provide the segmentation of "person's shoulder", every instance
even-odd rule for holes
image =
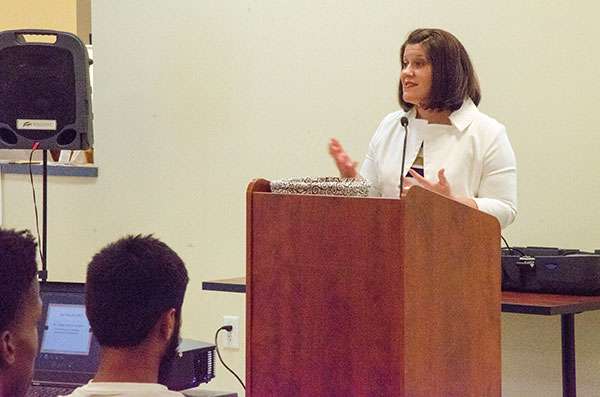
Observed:
[[[372,144],[376,144],[387,136],[391,134],[400,124],[400,119],[407,114],[403,110],[399,110],[388,114],[383,118],[379,124],[377,129],[372,139]]]
[[[487,114],[480,111],[477,114],[476,118],[479,122],[480,124],[488,127],[495,130],[500,130],[505,129],[505,126],[499,121],[493,117],[488,115]]]
[[[166,388],[165,386],[161,385],[157,385],[156,389],[151,392],[153,393],[143,394],[139,395],[142,396],[146,396],[146,395],[154,397],[185,397],[185,395],[178,391],[173,391]]]
[[[380,125],[392,123],[398,123],[402,117],[407,115],[407,113],[403,110],[397,110],[399,111],[392,112],[387,114],[382,120],[380,124]]]
[[[89,383],[74,390],[70,395],[61,397],[86,397],[98,395],[111,395],[123,397],[185,397],[185,395],[179,392],[169,390],[164,386],[160,384],[138,383],[108,382],[99,382],[97,383]]]
[[[400,124],[400,119],[405,116],[406,116],[406,112],[403,110],[398,110],[388,114],[382,119],[377,128],[377,133],[381,134],[389,132],[395,128]]]
[[[473,118],[472,123],[473,127],[471,130],[481,136],[483,136],[493,140],[498,137],[506,134],[506,129],[505,125],[500,122],[496,119],[479,110],[473,113]]]
[[[88,385],[84,385],[72,390],[70,394],[60,395],[56,396],[59,397],[86,397],[90,394],[85,391],[87,386]]]
[[[491,136],[496,136],[505,132],[505,126],[494,118],[481,111],[478,106],[470,98],[466,98],[461,107],[450,115],[451,123],[460,131],[466,131],[468,135],[474,135],[482,137]]]
[[[185,396],[182,392],[168,390],[163,393],[165,394],[161,394],[160,397],[185,397]]]
[[[67,395],[59,395],[56,397],[78,397],[85,396],[85,394],[81,394],[79,390],[81,388],[78,388],[74,390],[69,394]]]

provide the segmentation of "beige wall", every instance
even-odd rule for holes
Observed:
[[[101,172],[97,179],[51,178],[49,197],[49,244],[50,278],[57,280],[83,280],[86,261],[101,245],[128,232],[153,232],[178,250],[188,265],[192,279],[186,297],[184,335],[210,342],[224,315],[244,315],[244,295],[201,291],[202,280],[244,275],[244,189],[249,179],[336,174],[325,150],[329,136],[338,136],[357,159],[361,161],[374,128],[386,113],[396,110],[395,90],[398,74],[398,49],[407,32],[418,26],[438,26],[455,33],[470,52],[484,88],[481,109],[506,124],[519,164],[519,219],[503,234],[514,244],[555,245],[565,247],[600,248],[600,183],[593,173],[600,168],[600,144],[598,104],[600,55],[594,49],[594,41],[600,34],[596,18],[600,10],[594,1],[454,1],[428,0],[416,2],[350,0],[342,1],[213,0],[143,1],[96,0],[92,6],[95,65],[95,115],[96,159]],[[503,315],[503,388],[505,396],[544,397],[560,396],[560,318]],[[576,316],[579,396],[593,396],[600,393],[600,312]],[[10,226],[33,227],[29,182],[23,176],[3,175],[4,221]],[[240,390],[232,376],[220,366],[210,388]],[[232,367],[244,374],[244,349],[224,352]]]
[[[77,34],[76,7],[76,0],[1,0],[2,12],[0,12],[0,31],[5,30],[28,28],[47,29],[72,32]]]
[[[77,35],[84,41],[85,44],[90,44],[89,36],[91,32],[91,0],[76,0]]]

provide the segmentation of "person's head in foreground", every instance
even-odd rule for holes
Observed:
[[[41,317],[42,305],[39,295],[39,286],[37,278],[36,251],[36,242],[28,231],[17,231],[0,229],[0,397],[18,397],[25,396],[30,385],[33,373],[33,364],[38,352],[38,323]]]
[[[126,237],[108,245],[95,255],[88,266],[86,285],[86,312],[92,329],[101,347],[101,357],[99,369],[91,385],[102,382],[153,383],[164,383],[169,365],[176,354],[179,338],[182,305],[188,280],[188,276],[184,263],[176,253],[164,243],[151,236],[136,235]]]

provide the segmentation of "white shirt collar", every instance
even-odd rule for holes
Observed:
[[[470,98],[466,98],[463,102],[462,106],[457,110],[451,113],[449,117],[451,123],[458,131],[462,132],[470,125],[473,120],[475,116],[479,111],[477,107]],[[416,110],[414,106],[405,114],[409,119],[416,120]]]
[[[449,117],[452,124],[456,129],[462,132],[470,125],[478,111],[477,107],[470,98],[466,98],[463,102],[462,106],[457,110],[451,113]]]

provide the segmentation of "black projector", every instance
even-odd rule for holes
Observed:
[[[576,249],[563,249],[548,247],[514,247],[510,250],[504,249],[501,258],[502,272],[502,289],[513,291],[577,295],[600,295],[600,249],[594,253],[581,251]]]
[[[202,383],[209,382],[214,376],[214,367],[215,345],[190,339],[182,339],[179,345],[177,356],[173,362],[166,386],[171,390],[178,391],[195,387]]]

